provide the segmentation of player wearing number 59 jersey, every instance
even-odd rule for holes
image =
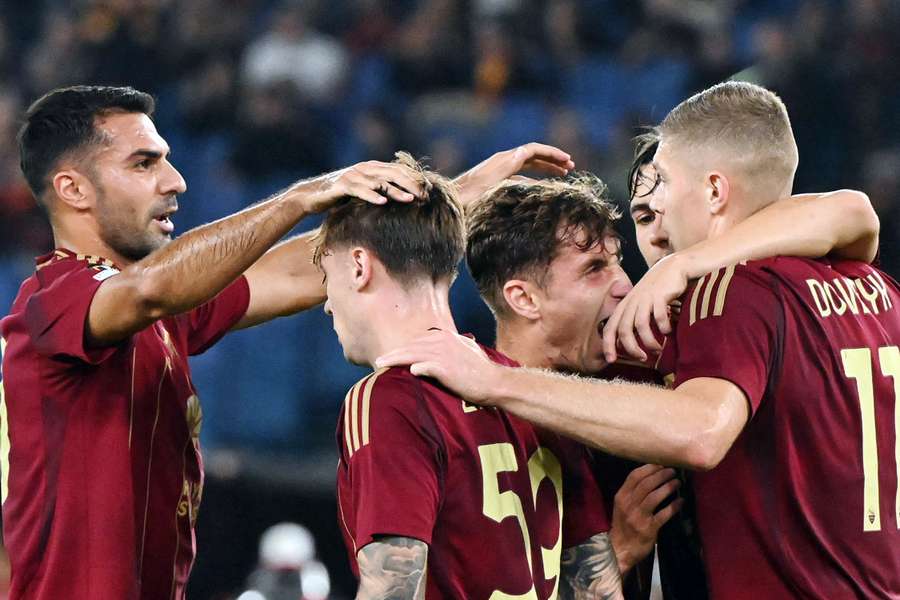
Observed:
[[[337,433],[340,452],[338,479],[340,521],[353,567],[361,582],[357,598],[505,600],[545,600],[562,597],[621,598],[620,574],[608,535],[606,512],[584,448],[501,411],[470,406],[430,380],[420,378],[405,367],[375,372],[355,385],[346,396]],[[406,155],[400,161],[418,170],[428,197],[408,204],[395,203],[377,207],[350,200],[331,211],[321,229],[316,260],[326,275],[326,306],[348,361],[373,366],[376,356],[431,329],[455,331],[447,294],[465,246],[462,216],[453,191],[441,177],[422,169]],[[493,351],[491,357],[511,367],[512,361]]]
[[[706,275],[685,296],[679,327],[664,350],[661,367],[675,374],[675,386],[699,377],[729,380],[745,392],[751,419],[717,468],[694,475],[698,520],[713,598],[900,598],[900,436],[900,348],[900,289],[890,277],[864,263],[819,261],[782,257],[731,267]]]
[[[425,598],[529,598],[544,600],[557,597],[562,549],[576,546],[609,529],[600,493],[583,446],[495,409],[474,407],[430,382],[412,376],[407,369],[380,370],[359,382],[348,394],[337,432],[339,445],[338,494],[343,533],[355,572],[357,552],[382,536],[396,536],[423,541],[428,547]],[[488,351],[500,364],[513,364],[496,352]]]

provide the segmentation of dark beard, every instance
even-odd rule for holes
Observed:
[[[121,215],[107,198],[104,190],[96,181],[95,186],[97,190],[98,222],[100,229],[100,236],[104,243],[114,250],[119,255],[132,262],[137,262],[168,243],[170,238],[160,235],[154,235],[146,228],[139,228],[131,225],[126,218],[116,218]]]

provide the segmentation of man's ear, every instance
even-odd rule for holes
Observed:
[[[503,291],[504,298],[508,306],[515,313],[529,320],[538,320],[541,316],[541,303],[542,297],[539,289],[536,285],[529,281],[519,280],[509,280],[504,284]]]
[[[710,213],[714,215],[720,215],[726,208],[728,204],[730,196],[730,183],[726,175],[716,171],[713,171],[708,175],[706,184],[707,192],[707,199]]]
[[[82,173],[74,169],[66,169],[57,172],[53,177],[52,182],[53,191],[61,203],[77,211],[87,210],[92,207],[96,194],[96,190],[92,182]]]
[[[371,280],[373,272],[373,263],[374,257],[368,250],[362,247],[354,247],[350,252],[350,267],[352,271],[350,280],[357,291],[361,291],[368,285]]]

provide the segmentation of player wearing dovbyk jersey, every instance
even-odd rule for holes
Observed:
[[[360,580],[357,598],[534,598],[574,597],[574,590],[590,587],[591,598],[621,598],[619,573],[606,533],[608,525],[602,499],[584,448],[499,410],[473,407],[431,381],[419,379],[403,368],[375,371],[347,393],[337,433],[340,455],[338,471],[339,519],[353,567]],[[448,304],[448,290],[464,248],[463,222],[453,193],[439,176],[422,171],[428,198],[408,205],[394,204],[374,211],[354,200],[332,210],[322,228],[320,263],[326,275],[327,309],[349,361],[370,365],[377,355],[430,329],[456,331]],[[561,569],[562,551],[587,545],[592,552],[575,553],[586,558]],[[515,363],[490,350],[491,360],[509,366]]]
[[[866,264],[784,258],[723,269],[710,275],[685,298],[672,347],[662,362],[675,370],[675,390],[583,380],[497,366],[464,339],[437,332],[377,359],[376,365],[411,364],[411,372],[435,377],[471,401],[504,409],[618,455],[705,471],[696,487],[700,528],[712,598],[900,598],[900,547],[896,511],[895,355],[900,334],[897,283]],[[656,265],[657,274],[683,252],[716,244],[756,212],[790,194],[798,156],[784,105],[772,92],[751,84],[727,83],[713,87],[676,107],[660,127],[662,141],[654,159],[661,189],[651,198],[650,209],[661,215],[675,256]],[[624,299],[605,328],[615,333],[614,319],[632,325],[648,314],[669,331],[666,296],[636,294],[637,305]],[[615,358],[615,335],[604,345],[609,359]],[[647,330],[644,343],[656,344]]]

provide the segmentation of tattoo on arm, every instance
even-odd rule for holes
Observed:
[[[621,576],[612,544],[607,533],[595,535],[585,542],[577,546],[565,549],[562,555],[559,594],[560,600],[618,600],[622,598],[622,587]]]
[[[427,554],[429,549],[424,542],[415,539],[403,537],[384,537],[363,547],[357,554],[360,576],[360,585],[356,600],[421,600],[425,598]]]

